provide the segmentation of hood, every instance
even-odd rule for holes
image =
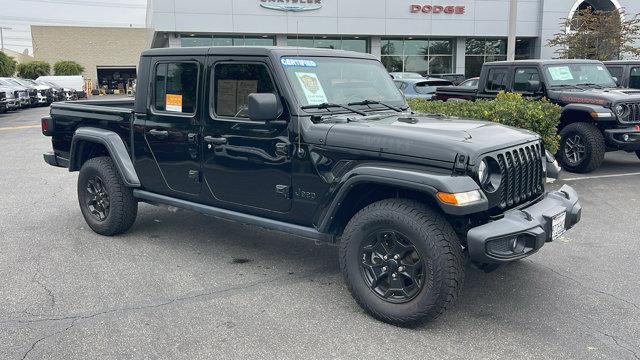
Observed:
[[[325,141],[326,145],[422,158],[439,161],[454,162],[457,154],[464,154],[473,159],[481,154],[533,141],[539,139],[538,135],[532,132],[490,122],[446,117],[420,115],[399,114],[378,120],[368,120],[364,119],[354,122],[339,123],[331,127]]]
[[[48,90],[53,89],[49,86],[43,85],[34,85],[33,87],[38,90]]]
[[[592,104],[604,106],[610,106],[613,104],[623,102],[640,102],[640,90],[635,89],[613,88],[606,88],[604,89],[586,89],[582,90],[578,89],[564,89],[560,91],[553,90],[549,90],[551,97],[557,99],[561,102],[566,104],[573,103],[579,103]]]

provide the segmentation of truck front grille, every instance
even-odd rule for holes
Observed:
[[[497,154],[497,159],[501,169],[500,200],[499,207],[502,209],[510,208],[536,198],[544,192],[544,188],[545,176],[542,165],[542,153],[543,149],[540,143],[529,144],[508,149]]]
[[[623,105],[627,106],[629,109],[629,115],[625,118],[627,119],[623,119],[623,122],[640,122],[640,103],[624,103]]]

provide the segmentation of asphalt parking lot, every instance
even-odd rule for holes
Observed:
[[[0,115],[0,359],[210,359],[214,358],[291,359],[471,359],[640,359],[640,224],[640,162],[634,154],[608,153],[604,167],[587,176],[566,173],[550,187],[556,188],[567,182],[579,192],[584,210],[582,222],[560,240],[546,245],[534,256],[485,275],[468,264],[464,290],[456,306],[434,322],[417,329],[402,329],[379,322],[364,313],[352,300],[338,270],[337,248],[187,212],[141,205],[136,225],[125,235],[108,238],[93,233],[84,222],[78,207],[75,191],[77,174],[44,164],[41,153],[51,150],[50,140],[41,135],[38,124],[47,107]]]

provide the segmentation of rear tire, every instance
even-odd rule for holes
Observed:
[[[138,205],[131,188],[126,187],[122,180],[118,171],[110,157],[98,157],[90,159],[83,164],[78,177],[78,198],[81,211],[87,223],[93,231],[99,234],[109,236],[125,232],[132,226],[136,219]]]
[[[560,143],[560,147],[557,156],[563,167],[568,171],[578,173],[587,173],[599,168],[603,161],[606,149],[604,138],[601,132],[595,125],[582,122],[578,122],[567,125],[560,133],[561,138]]]
[[[640,159],[640,150],[636,150],[638,151],[635,151],[637,157]]]
[[[387,199],[372,204],[359,211],[348,223],[343,234],[340,249],[340,265],[346,283],[354,299],[364,310],[377,319],[398,326],[416,326],[436,318],[453,305],[462,288],[464,276],[464,267],[462,250],[458,237],[448,222],[438,213],[418,202],[406,199]],[[382,255],[386,251],[389,255],[386,260]],[[400,256],[394,257],[394,253]]]

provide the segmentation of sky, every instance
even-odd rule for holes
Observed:
[[[15,51],[22,52],[26,49],[32,54],[32,45],[30,29],[30,25],[56,25],[79,26],[95,26],[144,27],[147,0],[4,0],[0,0],[0,26],[12,28],[11,30],[3,30],[5,47]]]

